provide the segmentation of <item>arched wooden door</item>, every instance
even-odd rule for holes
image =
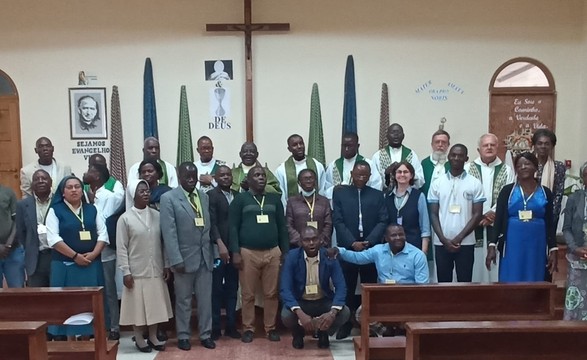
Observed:
[[[539,128],[548,128],[555,131],[556,117],[556,90],[553,76],[546,66],[539,61],[531,58],[520,57],[512,59],[504,63],[495,71],[489,87],[490,97],[489,132],[494,133],[505,146],[500,147],[499,155],[503,160],[506,151],[513,156],[518,153],[530,150],[532,133]]]
[[[19,199],[21,195],[19,176],[22,160],[19,109],[19,99],[17,90],[14,83],[7,74],[0,70],[0,170],[0,184],[10,187],[14,190]]]

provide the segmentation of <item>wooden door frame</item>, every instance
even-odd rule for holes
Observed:
[[[15,140],[18,143],[15,150],[17,150],[18,154],[17,163],[17,177],[19,174],[20,170],[22,167],[22,136],[20,120],[20,106],[18,90],[14,82],[9,75],[0,69],[0,76],[8,81],[15,93],[14,95],[0,95],[0,102],[14,103],[16,106],[16,112],[17,122],[16,124],[18,136]],[[18,189],[13,189],[20,200],[21,194],[20,188],[16,188]]]

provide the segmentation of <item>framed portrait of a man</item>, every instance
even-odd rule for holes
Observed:
[[[91,88],[86,87],[82,88],[69,88],[70,122],[71,139],[107,139],[107,133],[106,93],[106,88]]]

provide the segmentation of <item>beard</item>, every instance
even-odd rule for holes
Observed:
[[[432,160],[442,163],[443,163],[447,161],[447,154],[446,152],[438,151],[433,151],[431,156]]]

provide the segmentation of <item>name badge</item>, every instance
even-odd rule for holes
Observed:
[[[263,215],[257,215],[256,217],[258,225],[259,224],[264,224],[269,223],[269,220],[268,215],[267,215],[261,214]]]
[[[519,218],[520,220],[527,221],[532,220],[533,217],[532,210],[519,210],[518,212]]]
[[[396,221],[398,225],[403,225],[403,217],[397,217],[397,221]]]
[[[392,279],[386,279],[385,282],[385,284],[396,284],[396,281]]]
[[[88,231],[79,231],[80,240],[83,241],[87,241],[91,240],[91,233]]]
[[[461,210],[461,206],[457,204],[451,204],[449,208],[449,212],[453,214],[460,214]]]
[[[317,221],[307,221],[307,226],[312,227],[316,229],[318,229],[318,225]]]
[[[38,235],[47,234],[47,227],[43,224],[38,224],[37,229],[37,231]]]
[[[318,287],[315,283],[314,285],[307,285],[305,288],[306,291],[305,291],[307,295],[313,295],[318,293]]]
[[[203,227],[204,225],[204,219],[200,217],[199,218],[195,218],[194,221],[196,227]]]

